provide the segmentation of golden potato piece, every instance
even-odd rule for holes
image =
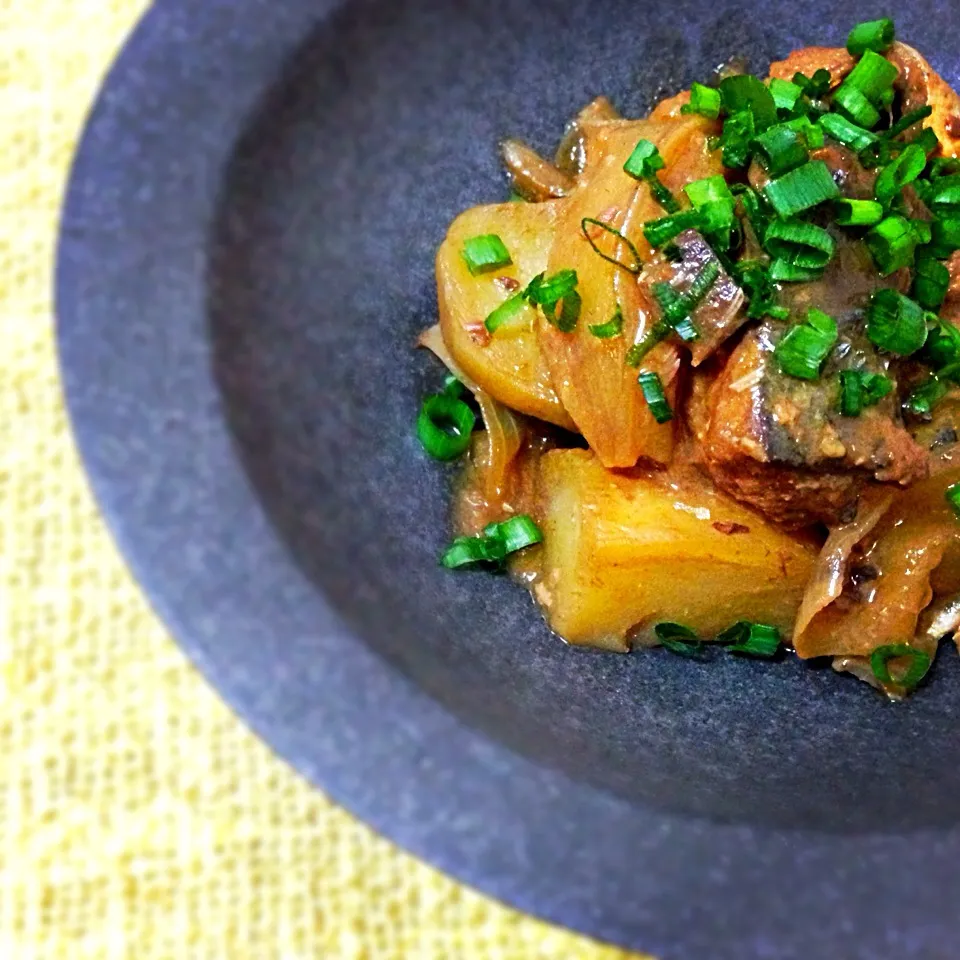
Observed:
[[[629,476],[607,471],[590,451],[566,450],[547,453],[542,460],[540,481],[544,533],[543,576],[535,591],[552,629],[571,643],[626,650],[628,634],[637,626],[641,636],[660,621],[679,621],[707,639],[741,619],[773,624],[789,635],[818,547],[803,537],[786,534],[755,513],[716,491],[692,468]]]
[[[485,318],[519,288],[545,269],[562,200],[537,204],[507,203],[473,208],[455,219],[436,257],[440,322],[443,338],[456,364],[484,391],[511,408],[570,429],[576,429],[553,388],[550,374],[534,331],[534,308],[523,306],[525,325],[520,331],[502,328],[490,336],[484,326]],[[465,239],[484,234],[499,234],[513,259],[512,266],[473,277],[461,256]]]

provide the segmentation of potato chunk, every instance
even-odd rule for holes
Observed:
[[[707,639],[741,619],[777,625],[788,637],[817,553],[817,545],[806,537],[787,534],[711,487],[692,467],[677,467],[666,473],[619,474],[607,471],[589,450],[557,450],[543,456],[540,478],[545,539],[542,578],[535,591],[552,629],[571,643],[626,650],[628,634],[644,638],[656,623],[667,620],[683,623]]]
[[[560,206],[564,200],[536,204],[510,203],[476,207],[456,218],[439,250],[436,261],[440,322],[443,338],[455,362],[481,389],[511,408],[570,429],[576,429],[553,388],[550,373],[534,331],[534,308],[526,304],[522,309],[520,329],[502,327],[491,337],[483,325],[485,318],[514,292],[546,269]],[[512,257],[512,265],[473,277],[461,256],[465,239],[485,234],[498,234]]]

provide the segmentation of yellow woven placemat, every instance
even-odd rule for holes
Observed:
[[[0,699],[0,959],[127,960],[214,958],[235,960],[382,959],[623,960],[629,955],[532,920],[471,892],[392,847],[312,790],[245,730],[191,668],[151,612],[114,549],[89,494],[68,430],[58,385],[51,315],[51,279],[57,212],[72,151],[88,105],[107,66],[146,3],[142,0],[0,0]]]

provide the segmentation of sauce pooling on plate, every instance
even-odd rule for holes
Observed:
[[[440,460],[467,459],[454,494],[455,539],[440,561],[449,569],[510,570],[531,589],[552,629],[568,642],[620,651],[659,644],[674,654],[707,660],[728,654],[774,658],[787,648],[803,659],[822,658],[898,698],[915,689],[927,675],[940,643],[960,626],[960,293],[960,99],[915,49],[897,40],[891,20],[856,25],[845,48],[808,47],[771,66],[764,80],[736,62],[713,80],[661,101],[644,120],[623,118],[605,97],[588,104],[568,125],[553,160],[512,139],[501,146],[514,193],[509,202],[473,208],[455,219],[437,255],[439,321],[421,339],[451,371],[442,389],[425,400],[416,428],[425,449]]]

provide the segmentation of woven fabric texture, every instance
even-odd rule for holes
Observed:
[[[51,279],[58,209],[72,152],[87,110],[109,62],[146,5],[144,0],[0,0],[0,615],[0,956],[5,960],[142,960],[348,958],[379,960],[487,960],[624,960],[628,955],[523,916],[460,886],[391,846],[306,785],[240,724],[184,659],[133,583],[98,516],[70,437],[58,383],[52,321]]]

